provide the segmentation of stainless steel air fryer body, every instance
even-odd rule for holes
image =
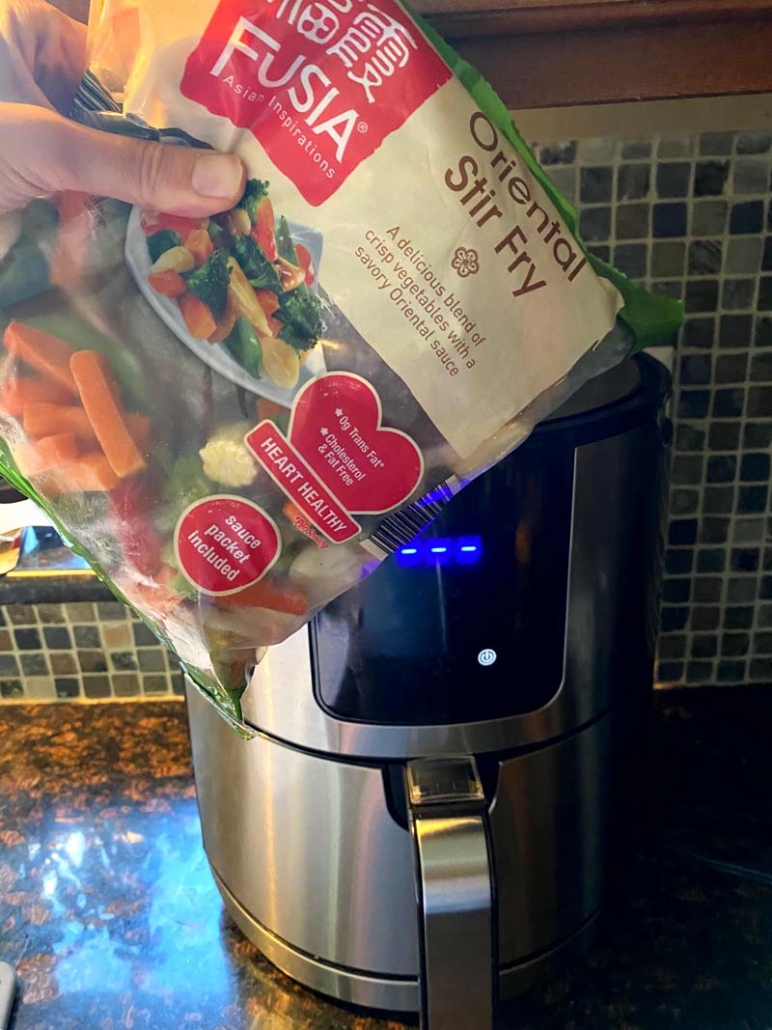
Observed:
[[[663,454],[662,407],[667,377],[656,362],[639,358],[598,379],[514,454],[462,492],[419,539],[287,642],[270,650],[243,695],[244,716],[260,735],[242,742],[195,690],[188,691],[194,762],[205,846],[227,908],[241,928],[283,971],[321,992],[368,1007],[422,1012],[431,1030],[490,1028],[494,999],[519,992],[551,969],[557,959],[586,944],[600,907],[608,826],[609,788],[615,753],[631,755],[627,731],[650,684],[659,568]]]

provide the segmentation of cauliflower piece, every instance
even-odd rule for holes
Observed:
[[[247,422],[240,422],[222,428],[213,435],[199,452],[203,465],[204,474],[218,484],[235,489],[246,487],[253,483],[258,473],[258,467],[251,453],[244,442],[244,438],[253,426]]]
[[[362,576],[362,562],[356,550],[345,545],[333,545],[323,549],[313,545],[302,550],[295,558],[290,567],[288,575],[290,583],[305,594],[313,604],[325,602],[353,586]]]

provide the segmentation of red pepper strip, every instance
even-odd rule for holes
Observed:
[[[308,610],[308,602],[303,594],[291,587],[278,587],[270,579],[266,578],[237,593],[215,598],[217,606],[223,608],[239,608],[258,607],[293,615],[302,615]]]
[[[275,238],[275,218],[273,208],[269,197],[264,197],[259,203],[257,210],[257,217],[251,233],[252,237],[263,252],[269,261],[275,261],[277,257],[277,250]]]
[[[115,519],[115,531],[126,561],[135,567],[141,575],[151,578],[159,573],[162,563],[162,546],[160,538],[150,518],[152,507],[152,494],[147,481],[137,477],[131,477],[122,481],[110,494],[112,512]]]

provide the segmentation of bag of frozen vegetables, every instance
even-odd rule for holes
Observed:
[[[679,305],[649,295],[588,253],[577,234],[575,214],[541,171],[500,102],[480,77],[396,0],[104,0],[91,11],[91,66],[71,116],[100,128],[237,152],[248,170],[245,192],[233,210],[209,219],[185,218],[76,193],[34,203],[24,212],[24,233],[0,264],[3,358],[0,387],[1,471],[46,510],[97,572],[174,649],[192,678],[235,723],[246,673],[265,647],[283,639],[423,529],[459,489],[522,442],[534,425],[584,382],[679,325]]]

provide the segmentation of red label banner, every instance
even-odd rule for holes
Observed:
[[[382,514],[402,504],[415,489],[423,473],[423,456],[412,439],[400,431],[381,426],[382,411],[380,399],[375,389],[364,379],[352,373],[330,373],[310,382],[298,395],[294,403],[289,432],[290,440],[316,474],[340,500],[348,511],[358,514]]]
[[[381,425],[382,410],[379,395],[367,381],[351,373],[330,373],[312,381],[300,391],[293,406],[288,440],[271,421],[263,421],[244,439],[255,457],[300,512],[332,542],[341,543],[357,535],[360,529],[350,514],[382,514],[402,504],[415,490],[423,475],[423,457],[415,442],[404,433]]]
[[[269,515],[252,502],[230,495],[209,496],[191,505],[180,518],[175,533],[175,547],[180,570],[201,592],[216,595],[230,594],[244,589],[259,580],[272,566],[280,552],[280,537],[278,529]]]
[[[264,421],[246,436],[245,441],[257,460],[294,504],[299,511],[333,543],[342,543],[356,536],[361,528],[350,516],[337,498],[330,493],[304,460],[271,421]]]
[[[251,131],[280,171],[296,185],[307,202],[315,206],[325,202],[346,180],[353,170],[452,76],[449,68],[394,0],[221,0],[202,38],[187,60],[180,88],[183,95],[239,127]]]

